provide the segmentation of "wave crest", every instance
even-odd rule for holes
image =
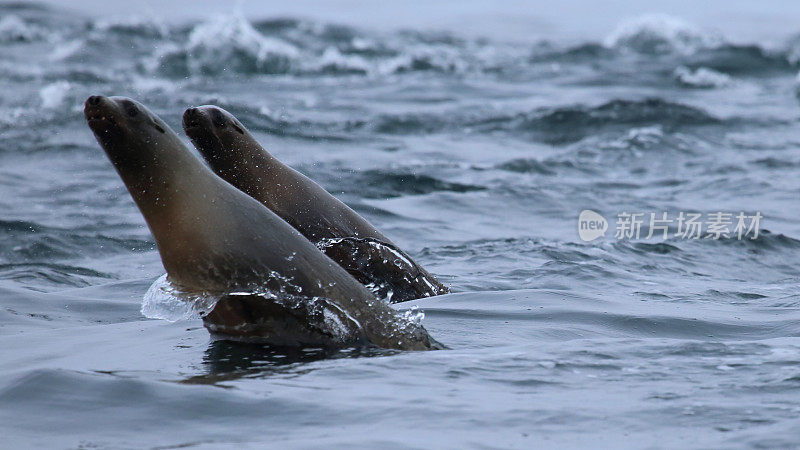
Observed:
[[[279,39],[265,36],[260,33],[241,15],[219,16],[194,27],[189,34],[187,43],[183,46],[173,45],[162,52],[156,55],[156,66],[161,72],[184,75],[201,74],[218,75],[226,72],[276,74],[288,72],[299,51],[294,45]]]
[[[163,22],[156,16],[146,16],[142,17],[134,16],[133,17],[117,18],[109,18],[96,21],[91,25],[98,31],[104,33],[113,33],[133,36],[135,37],[164,38],[170,36],[170,27]]]
[[[46,38],[47,36],[44,30],[35,25],[28,23],[17,15],[10,14],[0,18],[0,43],[11,43],[16,42],[21,43],[26,42],[30,42]]]
[[[603,41],[606,47],[630,51],[645,54],[661,54],[670,53],[691,54],[701,49],[714,48],[722,44],[722,40],[719,36],[705,32],[680,19],[666,15],[646,15],[620,25]]]
[[[512,116],[491,116],[469,124],[472,129],[484,132],[508,131],[533,134],[535,138],[551,144],[564,144],[578,141],[599,131],[633,127],[659,126],[665,131],[671,131],[679,128],[723,123],[721,119],[713,116],[702,109],[653,97],[640,100],[614,99],[598,106],[587,106],[581,105],[542,109],[527,113],[522,113]]]
[[[681,84],[687,87],[700,88],[712,88],[725,86],[731,82],[731,77],[723,73],[704,67],[697,68],[696,70],[692,70],[684,66],[680,66],[675,70],[674,75],[677,81]]]

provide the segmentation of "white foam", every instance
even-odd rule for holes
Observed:
[[[336,47],[328,47],[316,62],[315,67],[316,70],[332,69],[341,72],[354,71],[365,72],[369,72],[370,66],[363,58],[357,55],[343,55]]]
[[[668,15],[655,14],[642,16],[633,20],[621,24],[603,41],[606,47],[632,51],[640,53],[672,53],[691,54],[701,49],[717,47],[722,44],[722,39],[717,35],[705,32],[682,20]]]
[[[625,137],[622,137],[606,144],[607,148],[614,148],[624,150],[634,150],[644,148],[648,148],[661,142],[664,138],[663,129],[659,124],[655,126],[639,127],[630,129]],[[636,157],[641,154],[635,153]]]
[[[693,71],[685,66],[680,66],[674,71],[674,75],[679,82],[687,86],[702,88],[710,88],[721,87],[727,85],[731,82],[731,77],[728,75],[709,68],[702,67],[698,68]]]
[[[190,56],[190,64],[194,64],[198,70],[204,66],[218,67],[243,56],[252,58],[258,64],[264,64],[275,58],[290,60],[297,57],[300,51],[294,46],[284,41],[262,35],[241,15],[230,15],[226,16],[217,16],[206,22],[200,24],[191,31],[186,48]]]
[[[425,314],[418,306],[414,305],[408,310],[403,313],[403,318],[409,323],[416,326],[420,326],[423,320],[424,320]]]
[[[44,31],[38,27],[27,23],[19,17],[12,14],[0,18],[0,42],[29,41],[35,40],[44,37]]]
[[[41,101],[42,107],[46,109],[55,109],[61,106],[64,102],[71,88],[71,84],[66,81],[62,80],[50,84],[40,89],[39,94]]]
[[[64,60],[74,55],[84,47],[85,41],[81,39],[75,39],[68,41],[59,43],[54,46],[52,51],[49,56],[50,59],[54,61],[59,61]]]
[[[375,48],[377,48],[377,44],[374,41],[359,37],[354,37],[351,41],[351,45],[354,49],[363,51]]]
[[[331,302],[325,301],[322,299],[313,299],[323,305],[323,314],[324,328],[328,333],[336,338],[340,341],[346,340],[349,335],[353,334],[358,330],[362,329],[361,324],[343,309]],[[348,323],[342,322],[342,317],[344,317]]]
[[[445,46],[441,46],[421,44],[407,46],[401,54],[383,61],[377,66],[377,73],[386,75],[387,74],[397,73],[406,71],[415,70],[415,66],[430,66],[431,69],[444,71],[463,72],[469,67],[464,55],[459,53],[457,49]]]

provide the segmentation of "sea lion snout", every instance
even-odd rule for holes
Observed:
[[[159,135],[167,134],[168,126],[140,103],[127,97],[116,96],[108,97],[100,95],[92,95],[85,101],[84,110],[84,116],[90,128],[107,151],[130,153],[133,145],[122,146],[112,143],[124,138],[130,141],[136,141],[145,146],[154,139],[155,132]]]
[[[189,107],[184,113],[183,118],[183,125],[185,129],[193,129],[197,131],[202,131],[214,133],[215,129],[225,127],[225,118],[221,116],[217,108],[210,106]]]
[[[186,110],[183,117],[183,125],[188,134],[190,130],[196,133],[205,132],[220,136],[226,135],[230,129],[241,135],[245,134],[243,127],[232,115],[223,109],[213,105],[203,105],[205,106],[193,107]]]
[[[129,98],[125,97],[108,97],[100,95],[92,95],[85,101],[84,110],[87,119],[91,116],[99,114],[108,117],[112,115],[127,116],[131,118],[136,118],[141,112],[145,112],[144,116],[148,116],[146,108]]]
[[[85,101],[84,108],[85,115],[89,118],[90,113],[99,112],[104,109],[108,107],[110,102],[108,98],[100,95],[92,95]]]
[[[199,108],[191,107],[186,110],[183,115],[182,120],[184,128],[192,128],[200,126],[200,121],[202,113]]]
[[[245,134],[243,129],[231,115],[224,110],[213,105],[204,105],[186,109],[183,116],[183,129],[193,142],[197,145],[198,149],[208,157],[219,157],[220,155],[213,152],[206,154],[206,152],[215,149],[221,148],[220,140],[235,139],[237,136]],[[234,131],[237,133],[230,133]]]
[[[217,134],[218,129],[213,123],[209,109],[213,107],[204,106],[186,108],[182,118],[182,125],[186,134],[196,145],[205,158],[217,158],[222,156],[215,153],[204,153],[206,149],[215,149],[219,147],[219,144],[213,144],[219,141]]]
[[[84,107],[84,116],[92,130],[97,131],[105,130],[110,126],[117,126],[115,107],[114,102],[107,97],[98,95],[92,95],[86,101]]]

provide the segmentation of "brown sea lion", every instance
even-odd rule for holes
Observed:
[[[264,149],[249,132],[233,115],[215,105],[187,109],[183,117],[183,126],[186,133],[214,171],[225,180],[265,205],[301,233],[358,280],[382,298],[387,298],[393,303],[448,293],[449,289],[430,274],[362,217],[309,178],[281,162]]]
[[[84,113],[90,128],[124,182],[153,234],[170,282],[182,291],[218,295],[221,299],[203,321],[211,333],[244,338],[257,338],[270,344],[339,346],[368,341],[382,347],[401,349],[428,349],[436,345],[421,326],[411,323],[365,288],[293,228],[264,206],[218,177],[187,149],[182,141],[162,120],[139,103],[127,98],[92,96],[86,101]]]

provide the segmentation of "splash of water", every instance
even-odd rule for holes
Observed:
[[[207,294],[190,294],[183,292],[167,280],[167,274],[163,274],[152,284],[144,296],[141,308],[141,312],[146,318],[166,320],[172,322],[202,318],[211,311],[219,300],[220,296]]]

